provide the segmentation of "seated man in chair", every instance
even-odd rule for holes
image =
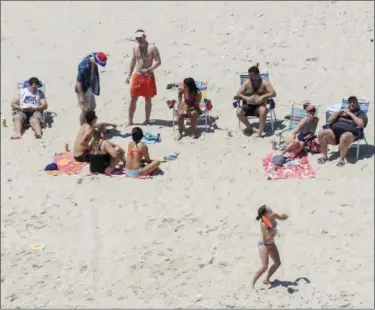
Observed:
[[[29,124],[34,131],[36,139],[40,139],[42,135],[41,128],[41,124],[43,121],[43,117],[42,113],[47,107],[47,102],[44,93],[39,89],[42,85],[38,78],[34,77],[29,79],[29,86],[20,90],[19,94],[13,99],[11,104],[13,111],[14,116],[13,118],[14,124],[14,128],[15,134],[10,138],[15,139],[20,139],[22,136],[22,130],[24,126]]]
[[[249,80],[244,81],[237,93],[236,97],[240,97],[241,99],[245,101],[245,104],[239,107],[236,111],[237,116],[240,121],[247,126],[245,130],[251,133],[254,131],[258,137],[262,137],[264,128],[267,118],[267,108],[266,106],[268,99],[275,97],[276,93],[273,87],[270,82],[261,78],[260,73],[258,66],[253,66],[248,70],[249,76]],[[259,117],[259,129],[253,128],[247,118],[247,117],[251,116]]]
[[[327,150],[328,152],[328,144],[333,145],[339,145],[340,157],[337,166],[340,167],[344,166],[345,162],[345,157],[349,147],[358,137],[358,128],[363,128],[367,126],[368,119],[365,113],[360,110],[360,106],[358,100],[355,96],[348,97],[348,109],[339,111],[330,116],[328,123],[329,128],[321,130],[318,135],[319,141],[322,151],[322,157],[318,159],[318,163],[321,164],[325,163],[328,159]]]

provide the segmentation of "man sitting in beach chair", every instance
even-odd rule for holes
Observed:
[[[30,125],[34,131],[36,139],[40,139],[42,135],[41,128],[43,120],[43,112],[47,107],[47,102],[45,96],[43,92],[40,88],[43,86],[37,77],[33,77],[28,80],[27,87],[22,88],[16,97],[12,101],[11,106],[13,110],[14,134],[11,138],[14,139],[20,139],[22,136],[22,132],[23,126]]]
[[[328,145],[339,145],[340,157],[337,166],[341,167],[345,165],[345,157],[349,147],[354,141],[358,139],[359,129],[367,126],[368,119],[365,113],[360,108],[358,100],[355,96],[348,97],[348,109],[343,109],[333,114],[328,120],[328,126],[329,128],[321,130],[318,135],[319,141],[322,151],[322,157],[318,159],[318,163],[321,164],[325,163],[328,159],[327,150],[328,152]]]
[[[261,78],[259,69],[257,64],[257,66],[252,66],[248,71],[249,79],[244,81],[237,93],[236,97],[240,98],[246,102],[245,104],[239,107],[236,111],[237,116],[240,122],[242,122],[246,127],[245,131],[251,133],[254,131],[259,138],[263,136],[264,127],[267,119],[267,108],[266,106],[268,99],[276,97],[276,93],[273,87],[270,82]],[[247,118],[249,116],[254,116],[259,117],[259,129],[253,128]]]
[[[304,149],[307,143],[312,140],[316,137],[315,133],[319,120],[319,119],[316,115],[316,107],[310,104],[305,107],[306,116],[300,120],[295,128],[291,130],[287,133],[285,138],[286,146],[284,150],[280,153],[283,155],[290,152],[297,154]]]

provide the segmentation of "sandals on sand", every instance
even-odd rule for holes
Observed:
[[[335,165],[338,167],[343,167],[345,164],[345,162],[340,161]]]
[[[320,158],[317,160],[318,164],[323,164],[327,162],[328,160],[328,158],[320,157],[322,158]]]

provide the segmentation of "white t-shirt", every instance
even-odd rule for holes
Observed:
[[[43,99],[45,99],[45,95],[42,91],[38,89],[36,93],[34,94],[29,91],[28,88],[25,88],[20,90],[20,106],[23,108],[36,108],[40,107],[42,98]]]

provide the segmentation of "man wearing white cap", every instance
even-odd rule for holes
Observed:
[[[133,51],[128,75],[125,82],[128,84],[135,68],[136,68],[132,81],[130,93],[131,93],[131,100],[129,108],[129,115],[128,126],[133,125],[133,119],[136,108],[136,105],[138,97],[145,97],[145,120],[143,124],[148,124],[150,119],[152,104],[151,99],[157,94],[155,78],[153,71],[162,64],[159,52],[157,48],[154,44],[149,44],[146,39],[146,33],[140,29],[135,32],[135,37],[137,44],[133,47]]]
[[[76,84],[75,89],[77,95],[78,101],[78,105],[81,107],[80,122],[82,126],[86,122],[86,111],[91,110],[95,110],[96,104],[94,95],[99,96],[100,92],[100,82],[99,78],[98,65],[105,67],[107,60],[107,55],[102,52],[95,52],[91,54],[83,58],[83,59],[78,66],[78,71]]]

